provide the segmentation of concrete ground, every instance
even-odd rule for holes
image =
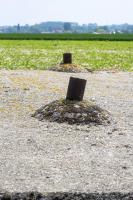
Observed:
[[[123,72],[102,72],[75,74],[46,71],[11,71],[1,70],[0,73],[0,192],[8,191],[11,192],[21,192],[35,190],[41,192],[73,192],[77,191],[82,192],[128,192],[132,191],[133,185],[133,73]],[[87,79],[87,85],[84,99],[88,99],[93,101],[101,107],[107,110],[111,113],[113,120],[112,124],[105,126],[85,126],[51,123],[47,121],[41,122],[36,119],[31,117],[35,110],[44,105],[56,99],[65,98],[70,75]]]

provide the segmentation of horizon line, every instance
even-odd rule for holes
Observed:
[[[18,22],[19,23],[14,24],[6,25],[8,24],[2,25],[0,25],[0,27],[7,26],[7,27],[10,26],[15,26],[19,24],[21,26],[26,26],[27,25],[32,26],[38,24],[50,22],[54,22],[69,23],[76,23],[81,26],[83,25],[96,24],[98,25],[96,26],[105,26],[118,25],[122,25],[126,24],[129,25],[133,25],[133,22],[132,24],[127,22],[121,23],[115,23],[105,24],[101,24],[97,22],[94,22],[82,23],[74,21],[67,21],[55,20],[51,20],[49,21],[44,21],[36,23],[31,24],[29,23],[24,23],[26,24],[22,23],[22,24]]]

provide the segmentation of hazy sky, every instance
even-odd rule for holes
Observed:
[[[133,24],[133,0],[0,0],[0,25],[12,25],[20,23],[21,24],[31,24],[38,23],[46,21],[70,21],[82,23],[93,23],[95,22],[99,24],[113,24],[126,23]]]

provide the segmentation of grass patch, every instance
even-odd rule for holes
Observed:
[[[56,65],[60,63],[62,59],[62,54],[65,52],[69,52],[73,53],[73,63],[81,65],[81,66],[90,68],[93,70],[114,70],[133,71],[133,42],[129,41],[122,42],[122,41],[117,42],[113,41],[62,41],[50,40],[46,41],[42,40],[43,41],[29,40],[0,40],[0,69],[4,68],[7,69],[39,69],[43,70]]]

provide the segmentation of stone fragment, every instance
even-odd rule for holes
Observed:
[[[74,108],[78,108],[76,109],[80,108],[80,106],[76,104],[75,103]]]
[[[64,116],[65,118],[69,118],[70,119],[74,118],[74,113],[65,113]]]

